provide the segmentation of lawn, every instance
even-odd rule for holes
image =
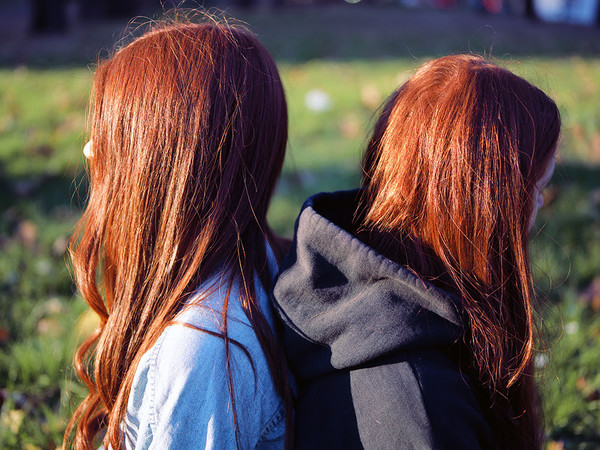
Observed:
[[[358,7],[300,8],[270,12],[236,14],[248,22],[277,59],[286,89],[290,114],[290,141],[283,174],[269,217],[277,232],[290,235],[298,209],[306,196],[318,191],[351,188],[358,184],[360,155],[380,103],[425,60],[448,53],[471,51],[493,56],[514,71],[538,85],[559,103],[564,124],[557,170],[535,227],[532,260],[541,300],[539,311],[544,335],[537,360],[550,448],[599,448],[600,442],[600,224],[600,29],[531,23],[515,17],[478,15],[465,11],[406,10],[396,7]],[[67,418],[84,391],[74,378],[70,364],[75,346],[95,325],[94,318],[74,289],[68,270],[66,242],[86,200],[86,183],[81,149],[85,141],[85,117],[94,57],[101,48],[109,47],[122,23],[111,23],[75,29],[70,36],[47,39],[20,36],[14,41],[0,40],[0,367],[0,448],[54,448],[60,444]]]

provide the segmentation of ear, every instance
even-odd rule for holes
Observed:
[[[87,142],[83,149],[83,153],[87,159],[92,158],[94,154],[93,149],[93,141],[91,140]]]

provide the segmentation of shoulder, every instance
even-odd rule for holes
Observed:
[[[222,335],[221,317],[222,299],[218,291],[214,291],[205,301],[187,306],[174,323],[165,329],[155,344],[142,358],[138,366],[129,400],[127,419],[127,432],[139,442],[150,440],[153,446],[185,448],[205,447],[236,447],[233,409],[234,402],[241,448],[254,448],[262,437],[273,438],[284,422],[279,420],[283,407],[272,380],[266,359],[255,333],[239,304],[239,298],[232,288],[229,300],[228,335],[231,340],[228,347]]]
[[[301,392],[296,413],[296,436],[298,448],[358,448],[389,449],[398,448],[449,449],[480,449],[493,447],[491,434],[475,396],[467,380],[460,372],[454,362],[439,350],[417,350],[388,355],[353,369],[337,371],[325,377],[319,377],[301,385]]]
[[[137,368],[129,398],[125,423],[126,448],[172,447],[191,448],[200,443],[209,448],[214,437],[213,428],[233,427],[233,417],[230,413],[229,386],[225,364],[225,349],[219,338],[183,325],[173,325],[166,328],[156,343],[142,358]],[[219,436],[220,444],[235,446],[235,433],[226,433]]]
[[[433,439],[437,448],[461,448],[468,449],[493,448],[492,434],[474,389],[474,382],[470,377],[461,371],[455,361],[442,352],[433,350],[424,350],[413,353],[410,357],[410,362],[415,378],[418,383],[425,410],[431,425]]]
[[[401,447],[447,449],[480,449],[493,447],[492,435],[468,376],[461,372],[457,364],[442,349],[416,349],[385,357],[373,364],[354,371],[350,379],[353,392],[363,392],[354,396],[357,412],[357,419],[365,425],[360,434],[364,443],[377,438],[382,426],[387,427],[386,435],[393,437],[394,442],[402,442]],[[366,416],[361,419],[362,411]]]

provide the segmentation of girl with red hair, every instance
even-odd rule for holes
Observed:
[[[88,204],[73,239],[71,251],[76,282],[85,300],[101,319],[97,330],[80,348],[75,359],[77,372],[90,390],[76,411],[65,436],[65,444],[90,449],[99,435],[107,448],[241,448],[283,447],[292,412],[285,361],[275,339],[269,295],[283,245],[267,225],[266,212],[283,163],[287,137],[287,113],[284,92],[274,60],[251,33],[237,27],[210,21],[202,23],[159,24],[100,64],[95,72],[91,100],[91,140],[84,151],[89,158],[90,191]]]
[[[528,236],[546,184],[551,180],[561,122],[556,104],[532,84],[479,56],[461,55],[440,58],[424,65],[386,101],[364,156],[362,186],[358,191],[318,194],[306,202],[297,221],[293,248],[285,259],[275,289],[277,308],[286,325],[284,337],[289,360],[299,384],[295,431],[298,448],[425,448],[448,449],[493,448],[539,449],[544,438],[534,378],[535,331],[534,290],[528,254]]]

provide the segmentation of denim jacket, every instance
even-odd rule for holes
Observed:
[[[228,337],[246,348],[252,360],[233,342],[229,345],[231,370],[237,425],[239,431],[237,444],[236,439],[224,340],[208,333],[220,333],[221,313],[228,286],[226,282],[220,280],[222,274],[217,274],[201,286],[176,319],[178,323],[168,326],[151,349],[143,355],[137,368],[128,401],[127,412],[123,427],[124,444],[127,449],[154,449],[225,448],[260,449],[283,448],[285,432],[285,413],[282,400],[276,391],[265,356],[254,331],[240,304],[239,284],[234,282],[228,301]],[[269,298],[260,282],[255,281],[256,292],[262,312],[273,328],[273,315]],[[276,273],[275,260],[269,248],[269,263],[272,275]]]

